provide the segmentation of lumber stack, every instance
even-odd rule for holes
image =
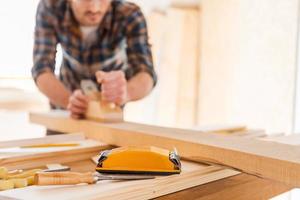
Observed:
[[[30,186],[22,188],[9,190],[0,192],[0,198],[6,199],[10,198],[17,199],[82,199],[137,199],[150,199],[172,193],[189,188],[201,185],[239,174],[236,170],[226,169],[219,166],[212,166],[186,161],[182,161],[182,173],[170,176],[164,176],[149,180],[127,181],[101,181],[97,184],[89,185],[47,186]],[[59,162],[71,167],[72,170],[82,172],[90,172],[95,170],[96,165],[91,158],[96,155],[102,150],[111,148],[111,146],[103,144],[97,141],[89,140],[80,140],[80,134],[71,135],[49,136],[45,138],[23,140],[7,142],[3,142],[5,148],[0,149],[4,152],[8,146],[15,147],[19,145],[45,144],[49,144],[49,141],[54,142],[60,142],[64,141],[73,142],[74,140],[82,143],[77,147],[64,147],[64,151],[60,148],[42,148],[44,152],[39,152],[39,148],[34,149],[37,152],[18,152],[13,155],[2,153],[0,160],[0,166],[6,166],[9,170],[16,169],[44,168],[46,163]]]
[[[45,126],[50,129],[65,132],[84,132],[87,137],[99,140],[110,145],[123,146],[150,146],[154,144],[159,147],[169,149],[176,147],[182,156],[188,159],[201,162],[205,161],[227,166],[261,177],[270,179],[284,183],[294,187],[300,187],[300,147],[268,141],[264,141],[251,138],[245,138],[211,133],[209,134],[199,131],[160,127],[131,123],[125,122],[121,123],[107,124],[84,120],[77,121],[69,118],[67,113],[63,113],[51,112],[53,113],[36,114],[32,113],[30,116],[31,121]]]
[[[111,146],[104,144],[94,140],[86,140],[83,134],[71,134],[67,135],[49,136],[45,138],[29,139],[13,141],[5,142],[0,142],[0,166],[5,167],[10,170],[26,169],[30,169],[38,167],[45,166],[44,164],[73,162],[83,160],[87,157],[91,157],[97,155],[101,150],[113,148]],[[22,148],[21,146],[27,145],[44,144],[57,143],[61,143],[65,141],[72,143],[78,143],[78,146],[65,147],[33,148]]]

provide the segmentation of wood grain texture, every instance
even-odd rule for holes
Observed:
[[[238,174],[238,175],[222,179],[202,185],[190,188],[156,198],[159,200],[182,200],[180,199],[192,200],[196,199],[201,200],[210,200],[214,199],[231,200],[256,200],[268,199],[275,196],[292,189],[287,186],[283,184],[274,182],[269,180],[262,179],[255,176],[244,174]],[[95,168],[95,164],[90,160],[85,160],[85,161],[66,163],[75,171],[84,172],[87,170],[92,170]]]
[[[287,191],[289,188],[285,186],[251,176],[247,175],[239,175],[224,179],[187,189],[186,189],[181,192],[176,191],[176,193],[172,194],[166,194],[165,196],[157,198],[168,199],[221,199],[266,199],[283,192]],[[79,171],[84,172],[89,171],[93,171],[96,165],[90,160],[83,160],[90,156],[89,155],[85,155],[73,154],[77,156],[77,161],[70,162],[67,155],[62,156],[67,165],[71,167],[75,171]],[[50,197],[53,197],[53,194],[55,194],[62,198],[66,198],[66,192],[69,192],[58,188],[59,193],[52,193],[53,190],[49,190],[51,191]],[[41,198],[41,196],[36,196],[30,190],[26,192],[26,195],[29,195],[31,199],[37,198]],[[14,193],[15,197],[22,198],[27,197],[22,194],[18,197],[19,191],[16,192],[18,193]],[[8,196],[1,196],[2,199],[8,199]],[[29,159],[27,162],[31,162]],[[109,192],[113,192],[110,189]],[[92,196],[96,198],[98,196]],[[87,189],[86,187],[83,188]]]
[[[0,191],[0,196],[12,198],[37,200],[42,199],[46,200],[49,199],[124,199],[149,199],[161,196],[192,187],[238,174],[238,172],[231,170],[215,166],[206,166],[188,162],[183,162],[183,172],[179,175],[165,176],[154,179],[133,181],[101,181],[96,184],[90,185],[83,184],[79,185],[51,186],[33,186],[25,188],[1,192]],[[95,166],[92,161],[72,162],[76,165],[68,164],[74,170],[80,169],[83,171],[90,169],[94,170]]]
[[[24,139],[18,140],[6,141],[0,142],[0,148],[15,147],[19,146],[36,145],[46,144],[53,143],[57,143],[58,141],[61,143],[65,142],[66,141],[81,141],[85,139],[85,137],[83,133],[72,133],[74,134],[62,135],[56,135],[39,138]]]
[[[180,65],[179,72],[178,92],[177,101],[176,108],[177,106],[177,116],[176,123],[182,127],[190,127],[196,124],[197,120],[197,104],[198,98],[199,82],[198,77],[200,77],[200,73],[199,56],[200,52],[199,47],[199,32],[200,28],[199,19],[199,10],[195,9],[183,9],[179,10],[184,14],[183,25],[182,29],[177,27],[177,31],[182,31],[181,46],[179,46],[180,50],[181,50],[180,54],[176,57],[179,61],[175,63]],[[178,24],[173,22],[175,26]]]
[[[155,30],[159,33],[163,32],[161,36],[163,40],[155,36],[154,45],[162,47],[159,49],[154,48],[154,54],[160,53],[160,59],[155,59],[157,66],[157,70],[160,77],[157,87],[157,92],[158,92],[155,110],[155,118],[158,123],[172,126],[176,125],[181,126],[190,126],[195,125],[196,120],[197,101],[198,83],[197,79],[198,73],[198,60],[199,50],[198,46],[199,42],[198,38],[199,24],[198,25],[199,13],[197,9],[191,9],[169,8],[164,16],[160,16],[159,21],[155,21],[155,18],[148,21],[151,21],[150,25],[151,35]]]
[[[6,167],[10,170],[21,169],[26,169],[35,168],[41,166],[45,166],[46,164],[57,163],[64,163],[68,162],[84,160],[88,157],[91,157],[99,154],[100,151],[111,148],[111,146],[95,141],[89,140],[85,140],[81,141],[77,141],[81,145],[73,147],[37,148],[32,148],[28,149],[18,148],[19,147],[14,148],[0,149],[0,167]],[[47,138],[44,139],[47,141]]]
[[[57,113],[36,114],[31,113],[30,118],[32,122],[41,124],[51,129],[64,132],[76,132],[81,131],[85,133],[88,138],[96,139],[108,144],[119,146],[142,146],[140,145],[150,146],[154,144],[159,147],[169,149],[176,147],[182,157],[197,161],[207,161],[232,167],[251,174],[285,183],[295,187],[300,187],[300,147],[266,141],[262,141],[255,139],[213,134],[206,134],[202,132],[188,130],[159,127],[125,122],[121,123],[103,124],[85,120],[75,120],[68,118],[66,113]]]
[[[101,122],[119,122],[123,121],[123,112],[121,108],[117,106],[114,105],[114,107],[110,106],[110,104],[99,101],[90,101],[88,105],[88,108],[85,114],[86,118]]]
[[[135,181],[100,181],[99,184],[89,185],[47,186],[43,187],[39,186],[35,186],[1,192],[0,199],[71,199],[109,199],[113,198],[122,199],[148,199],[157,197],[182,190],[192,187],[239,174],[239,172],[217,166],[212,166],[182,161],[182,173],[178,175],[158,177],[156,179]],[[88,140],[78,140],[79,146],[71,147],[40,148],[30,149],[26,149],[15,147],[21,144],[33,144],[28,140],[18,140],[14,145],[12,140],[9,144],[14,148],[4,148],[0,149],[0,166],[5,166],[10,170],[17,169],[44,168],[46,164],[53,163],[61,163],[70,167],[74,171],[84,172],[90,175],[95,171],[95,163],[92,162],[91,157],[97,155],[101,150],[110,148],[110,146],[103,144],[98,141]],[[33,143],[61,142],[63,140],[69,142],[70,137],[75,139],[83,135],[61,135],[61,136],[50,136],[45,138],[33,139]],[[80,176],[80,182],[83,178],[90,183],[94,181],[93,177]],[[78,183],[77,179],[71,179],[68,175],[68,183]],[[58,140],[53,142],[54,137]]]
[[[222,199],[227,200],[245,200],[268,199],[274,196],[289,190],[287,186],[267,180],[262,179],[254,176],[243,174],[233,176],[208,183],[172,193],[156,198],[160,200],[179,200],[183,199],[190,200],[194,199],[203,200]],[[70,186],[62,186],[60,187],[41,188],[42,194],[30,190],[30,188],[25,188],[28,190],[17,190],[13,193],[12,191],[4,193],[0,193],[0,199],[9,199],[8,194],[12,197],[20,196],[23,199],[28,196],[32,199],[40,197],[34,195],[41,195],[52,192],[49,197],[50,198],[62,197],[59,199],[65,199],[69,196],[64,196],[66,192],[70,191]],[[66,163],[66,165],[70,166],[72,170],[82,172],[91,171],[95,169],[95,164],[89,159]],[[113,193],[113,189],[111,186],[107,186],[108,182],[99,182],[92,192],[102,191],[102,187],[107,188],[104,191]],[[77,190],[76,195],[81,188],[85,191],[88,186],[82,185],[80,186],[71,186]],[[194,164],[188,168],[195,169]],[[118,190],[119,186],[113,186]],[[26,196],[21,196],[25,192]]]
[[[192,200],[196,199],[201,200],[210,200],[214,199],[231,200],[257,200],[268,199],[275,196],[285,192],[289,191],[291,188],[283,184],[274,182],[269,180],[262,179],[255,176],[250,175],[244,174],[240,174],[215,181],[198,186],[197,186],[173,193],[156,198],[159,200],[182,200],[180,199]],[[66,163],[75,171],[84,172],[88,170],[92,170],[95,168],[95,164],[90,160],[83,160],[85,161]]]
[[[82,183],[86,183],[91,184],[96,183],[92,172],[81,173],[77,172],[42,172],[35,174],[35,184],[38,185],[74,185]]]
[[[241,174],[239,175],[216,181],[203,185],[198,186],[181,191],[168,195],[161,197],[156,198],[156,200],[183,200],[181,199],[190,200],[220,200],[218,199],[227,200],[258,200],[269,199],[285,192],[286,192],[292,189],[286,185],[268,180],[245,174]]]

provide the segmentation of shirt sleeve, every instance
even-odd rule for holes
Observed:
[[[129,79],[136,75],[137,73],[142,72],[147,72],[152,77],[155,87],[157,80],[157,76],[153,66],[153,60],[150,45],[148,42],[148,34],[146,20],[138,6],[129,16],[127,20],[126,32],[127,48],[128,68],[125,70],[126,78]]]
[[[54,72],[55,68],[55,60],[57,43],[57,39],[55,31],[55,26],[56,20],[53,12],[50,5],[47,5],[47,1],[41,0],[38,6],[36,16],[36,22],[34,36],[33,62],[33,66],[31,72],[33,77],[35,81],[39,75],[45,72]]]

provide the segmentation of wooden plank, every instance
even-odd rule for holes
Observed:
[[[0,142],[0,148],[14,147],[18,146],[35,145],[43,144],[56,143],[57,143],[58,140],[61,144],[62,143],[66,141],[80,141],[85,139],[85,137],[83,133],[71,133],[73,134],[63,135],[56,135],[39,138],[35,138],[18,140],[6,141]]]
[[[180,84],[179,80],[181,64],[180,63],[182,42],[184,26],[184,12],[182,12],[178,9],[169,8],[165,16],[163,26],[158,28],[164,30],[163,36],[163,41],[156,45],[161,45],[160,54],[160,58],[157,63],[158,68],[157,70],[160,77],[158,84],[157,83],[158,101],[156,102],[155,113],[155,119],[158,123],[172,126],[178,122],[177,120],[178,108],[177,110],[179,92]],[[170,70],[170,66],[172,66],[172,70]],[[172,104],[169,102],[173,102]]]
[[[243,173],[239,175],[216,181],[203,185],[198,186],[181,191],[168,195],[161,197],[156,198],[155,200],[183,200],[181,199],[190,200],[212,200],[216,199],[229,200],[258,200],[269,199],[285,192],[287,192],[292,189],[286,185],[268,180],[249,175]]]
[[[157,63],[158,68],[157,69],[160,79],[157,89],[158,94],[157,96],[159,100],[157,101],[155,110],[157,123],[173,126],[190,126],[195,125],[196,119],[195,109],[196,111],[198,85],[197,83],[199,50],[198,45],[198,33],[199,29],[198,22],[198,10],[174,8],[168,8],[165,15],[160,17],[161,19],[156,23],[160,25],[160,27],[154,26],[150,26],[150,28],[156,28],[158,32],[164,31],[160,37],[163,38],[163,42],[156,39],[154,45],[159,45],[162,47],[154,53],[159,53],[159,59]],[[170,70],[170,66],[172,66],[172,70]],[[171,104],[168,102],[174,102]]]
[[[52,199],[130,199],[149,199],[172,193],[181,190],[213,181],[238,174],[236,171],[214,166],[205,166],[189,162],[183,162],[183,172],[179,175],[165,176],[150,180],[128,181],[101,181],[94,185],[56,186],[34,186],[18,189],[8,191],[0,192],[0,196],[19,199],[45,199],[43,200]],[[76,162],[75,165],[70,165],[73,169],[86,171],[88,165],[93,171],[96,165],[91,165],[91,161],[85,161],[83,162]]]
[[[44,154],[44,157],[42,154],[38,155],[29,162],[22,160],[21,159],[15,162],[11,162],[11,160],[4,160],[0,162],[0,166],[6,167],[10,170],[23,169],[29,169],[36,168],[41,166],[45,166],[46,164],[57,163],[64,164],[68,162],[77,162],[86,159],[87,157],[91,157],[96,155],[103,149],[97,148],[90,148],[83,152],[81,151],[72,150],[64,152],[58,152],[54,154],[56,155],[50,155]],[[62,155],[60,156],[57,155]]]
[[[83,140],[81,141],[70,141],[70,143],[75,144],[76,144],[76,146],[72,146],[52,147],[41,147],[27,148],[19,147],[19,146],[8,148],[1,148],[0,151],[0,159],[15,157],[20,156],[29,156],[41,153],[52,153],[64,151],[73,150],[81,150],[86,148],[91,147],[108,146],[98,141],[92,140]]]
[[[182,36],[179,40],[181,43],[181,45],[177,47],[180,48],[180,54],[174,57],[173,54],[173,59],[177,58],[176,63],[180,65],[179,70],[179,81],[177,87],[178,91],[177,100],[177,114],[176,125],[180,125],[182,127],[190,127],[196,124],[197,120],[197,113],[198,89],[199,82],[198,77],[200,77],[199,57],[200,53],[199,46],[199,32],[200,28],[199,17],[199,11],[196,9],[179,9],[178,12],[183,12],[183,26],[181,30],[177,27],[177,31],[182,31]],[[173,25],[177,26],[176,19],[173,19]],[[170,34],[170,32],[167,33]]]
[[[212,126],[197,126],[192,129],[194,130],[209,133],[222,133],[226,134],[241,133],[246,133],[244,132],[248,131],[246,126],[241,125],[237,125],[233,126],[234,125],[228,126],[230,125],[224,126],[226,125],[216,125]],[[261,131],[263,130],[258,130]]]
[[[5,149],[5,148],[0,149],[0,167],[6,167],[10,170],[19,169],[26,169],[35,168],[41,166],[45,166],[46,164],[57,163],[64,163],[74,161],[78,161],[86,159],[87,157],[91,157],[99,154],[100,151],[111,148],[111,146],[98,142],[100,141],[86,140],[81,141],[77,141],[79,144],[79,146],[70,147],[38,148],[32,148],[26,149],[17,147],[13,148],[9,148]],[[45,138],[46,141],[49,138]]]
[[[113,197],[119,199],[147,199],[157,197],[184,189],[220,179],[238,174],[239,172],[227,169],[217,166],[202,165],[190,162],[183,161],[182,174],[168,177],[159,177],[149,182],[135,182],[133,185],[132,182],[120,182],[110,181],[105,183],[105,188],[102,184],[85,186],[82,188],[79,186],[67,186],[70,190],[63,186],[59,186],[39,187],[35,186],[9,191],[1,192],[0,199],[7,199],[11,198],[22,199],[45,199],[45,196],[50,199],[63,199],[67,198],[76,199],[95,199],[93,198],[109,199]],[[90,171],[94,171],[96,163],[92,163],[91,158],[99,153],[100,150],[107,149],[111,147],[103,144],[98,141],[88,140],[80,140],[76,142],[80,145],[70,147],[32,148],[26,149],[15,147],[20,144],[23,145],[25,141],[16,141],[15,145],[13,141],[10,143],[13,148],[4,148],[0,149],[0,166],[6,167],[10,170],[19,169],[44,168],[46,164],[53,163],[60,163],[68,165],[72,162],[72,170],[85,172]],[[47,143],[49,136],[38,140],[39,143]],[[71,135],[63,135],[55,138],[72,138]],[[51,143],[62,142],[59,140],[55,141],[50,137]],[[79,136],[75,135],[74,140]],[[73,141],[66,140],[68,143]],[[34,143],[37,140],[33,139]],[[86,162],[87,158],[90,161]],[[55,187],[55,192],[52,191]],[[80,190],[80,195],[77,194]],[[26,142],[30,141],[29,138]]]
[[[82,120],[79,121],[68,118],[65,113],[61,114],[56,112],[48,114],[31,114],[30,118],[32,122],[38,123],[54,130],[66,132],[76,132],[80,131],[84,132],[88,138],[96,139],[108,144],[120,146],[129,146],[154,145],[160,147],[169,149],[175,147],[177,148],[181,156],[196,161],[206,161],[220,164],[232,167],[251,174],[285,183],[295,187],[300,187],[300,147],[249,138],[244,138],[233,136],[227,136],[215,134],[207,134],[200,132],[189,130],[177,129],[160,127],[131,123],[119,123],[109,124],[97,123],[92,121]]]
[[[243,173],[240,174],[204,184],[173,193],[168,194],[157,198],[159,200],[183,200],[181,199],[190,200],[210,200],[214,199],[231,200],[257,200],[268,199],[275,196],[288,191],[292,189],[291,188],[283,184],[260,178],[255,176],[249,175]],[[84,172],[88,169],[93,170],[95,166],[94,163],[89,160],[86,161],[67,163],[67,166],[70,166],[74,171]]]
[[[173,199],[171,200],[188,199],[186,200],[193,199],[206,200],[213,199],[236,200],[243,200],[247,199],[251,200],[262,199],[269,199],[269,198],[289,190],[287,186],[252,176],[244,174],[233,176],[216,181],[208,183],[198,186],[173,193],[168,194],[163,196],[157,198],[163,200]],[[73,171],[85,172],[90,170],[94,170],[95,164],[90,160],[83,160],[85,161],[65,163],[66,165],[71,167]],[[49,198],[51,198],[55,194],[63,196],[63,200],[67,198],[61,193],[68,192],[63,190],[63,188],[58,188],[55,193],[51,194]],[[33,191],[30,190],[26,192],[26,195],[32,195],[36,198],[41,196],[34,196]],[[20,195],[24,200],[25,196],[22,196],[21,191],[17,190],[14,195]],[[75,186],[77,189],[76,193],[77,195],[83,186]],[[107,182],[103,183],[98,183],[100,188],[103,184],[105,188],[106,186]],[[1,192],[2,199],[9,199],[7,196],[3,197]],[[86,191],[86,186],[82,188]],[[11,194],[13,191],[8,192]],[[50,190],[54,192],[54,189]],[[94,190],[98,190],[98,188]]]
[[[101,122],[119,122],[123,121],[123,110],[119,107],[114,104],[112,105],[102,102],[100,100],[98,101],[90,101],[88,105],[88,108],[85,114],[85,116],[88,120],[89,119]]]
[[[300,146],[300,134],[292,134],[294,135],[283,136],[285,135],[273,136],[272,135],[267,137],[262,138],[262,140],[270,141],[275,142],[287,144],[292,145]]]

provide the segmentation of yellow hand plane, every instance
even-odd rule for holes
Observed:
[[[81,83],[81,87],[83,91],[84,94],[88,96],[90,100],[87,111],[86,110],[85,116],[86,118],[102,122],[116,122],[123,121],[123,111],[121,107],[113,103],[109,103],[101,101],[101,94],[96,84],[91,80],[82,80]]]
[[[179,156],[177,153],[176,148],[174,151],[170,151],[163,149],[155,147],[146,147],[142,148],[136,147],[122,147],[114,149],[101,152],[96,169],[100,173],[123,174],[135,174],[158,175],[162,175],[179,174],[181,171],[181,164]]]

